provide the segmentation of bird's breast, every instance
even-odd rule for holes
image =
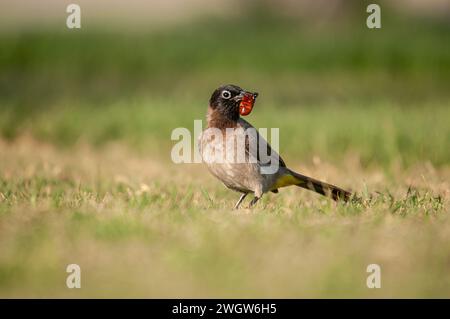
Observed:
[[[259,166],[256,159],[249,155],[245,141],[245,137],[242,129],[227,130],[211,129],[207,129],[202,134],[199,141],[199,147],[203,162],[207,165],[210,172],[228,187],[236,190],[245,191],[252,191],[261,184],[261,176],[259,170]]]

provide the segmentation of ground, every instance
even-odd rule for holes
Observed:
[[[92,30],[87,23],[80,32],[42,30],[0,35],[0,288],[0,297],[440,297],[450,297],[450,147],[450,71],[449,22],[385,14],[382,30],[373,31],[366,29],[360,8],[338,17],[306,20],[273,15],[256,7],[233,19],[205,19],[188,26],[137,32]],[[223,83],[233,83],[260,94],[252,114],[245,118],[257,128],[280,128],[280,153],[293,170],[355,191],[362,200],[348,204],[336,203],[295,186],[265,195],[254,209],[245,209],[232,210],[238,196],[209,175],[203,164],[174,164],[170,158],[172,130],[178,127],[193,129],[194,119],[204,119],[210,92]],[[81,268],[81,289],[66,288],[66,266],[77,263]],[[367,265],[378,264],[381,268],[381,289],[370,289],[366,287]]]
[[[238,194],[228,190],[206,173],[206,168],[198,164],[176,165],[166,161],[138,154],[120,145],[108,145],[100,151],[84,144],[62,151],[50,145],[25,137],[12,143],[2,141],[0,145],[2,168],[0,203],[0,294],[4,297],[314,297],[449,297],[450,278],[448,268],[450,261],[450,222],[448,216],[450,171],[436,169],[429,165],[420,165],[409,170],[399,170],[388,175],[379,169],[363,170],[354,158],[348,158],[338,165],[316,159],[316,163],[292,165],[299,170],[357,190],[364,200],[360,204],[338,204],[298,188],[283,189],[279,194],[267,194],[255,209],[232,210]],[[82,272],[82,289],[69,290],[66,286],[66,266],[73,263],[80,265]],[[382,268],[382,289],[366,288],[366,267],[374,262]]]

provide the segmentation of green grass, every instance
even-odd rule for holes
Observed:
[[[113,141],[122,141],[140,150],[155,144],[166,149],[170,146],[170,131],[176,127],[191,127],[193,119],[203,118],[210,93],[222,83],[234,83],[261,93],[256,109],[249,119],[259,127],[280,127],[285,156],[303,161],[310,159],[312,154],[338,161],[350,151],[359,155],[364,163],[387,167],[399,161],[407,166],[425,161],[440,166],[450,162],[449,148],[450,134],[448,122],[450,97],[447,83],[450,79],[450,45],[447,40],[449,25],[444,21],[434,21],[386,15],[384,28],[374,32],[360,26],[362,17],[351,15],[342,20],[323,22],[321,28],[308,26],[309,21],[279,17],[263,9],[249,7],[249,17],[205,19],[184,27],[167,28],[152,32],[127,33],[88,29],[79,32],[57,31],[3,34],[0,44],[0,133],[3,138],[13,140],[27,131],[40,140],[68,147],[81,139],[98,146]]]
[[[450,127],[448,122],[450,111],[449,104],[411,105],[407,110],[395,103],[351,104],[341,105],[337,102],[306,106],[296,105],[285,107],[268,103],[263,95],[256,105],[254,113],[246,118],[258,128],[280,128],[280,151],[288,160],[309,161],[315,156],[338,162],[351,153],[358,155],[364,166],[381,165],[386,168],[398,162],[406,167],[427,161],[439,167],[450,163],[450,150],[443,145],[450,145]],[[172,130],[178,127],[185,127],[193,131],[194,119],[204,120],[206,111],[206,102],[201,100],[189,102],[183,101],[141,99],[120,101],[115,104],[98,108],[94,106],[76,104],[61,108],[55,107],[27,118],[18,125],[13,112],[4,112],[0,125],[4,136],[12,141],[19,132],[27,132],[40,140],[49,142],[68,148],[81,141],[100,146],[110,142],[122,142],[141,152],[151,152],[152,148],[159,147],[165,150],[164,158],[170,160],[170,148],[175,144],[170,139]],[[192,136],[192,143],[196,142]]]
[[[450,297],[449,214],[450,146],[450,50],[448,23],[387,15],[381,31],[371,31],[357,26],[365,25],[360,16],[346,16],[335,25],[332,20],[313,27],[309,22],[277,17],[263,10],[244,17],[200,21],[188,26],[136,33],[93,30],[77,32],[55,31],[2,34],[0,44],[0,247],[0,297]],[[280,128],[280,152],[293,169],[356,191],[362,201],[346,205],[333,203],[304,190],[289,188],[263,197],[255,209],[231,210],[238,195],[224,188],[199,164],[174,165],[170,160],[171,132],[176,127],[192,128],[194,119],[204,119],[210,92],[222,83],[234,83],[261,93],[253,112],[247,119],[257,127]],[[69,290],[65,285],[67,264],[78,263],[82,270],[82,290]],[[382,270],[382,288],[373,290],[366,288],[366,265],[378,263]]]
[[[230,208],[237,197],[207,178],[179,170],[183,181],[166,176],[152,181],[151,174],[140,176],[149,183],[142,186],[126,167],[116,171],[128,177],[128,182],[114,181],[107,170],[93,178],[81,174],[70,178],[71,169],[55,175],[51,166],[30,178],[2,178],[1,222],[0,293],[3,297],[22,296],[95,297],[449,297],[449,278],[447,271],[449,244],[448,200],[422,187],[411,191],[398,184],[394,194],[362,195],[363,202],[347,205],[333,205],[328,201],[297,189],[284,190],[278,195],[267,195],[256,209],[235,211]],[[71,263],[80,264],[82,271],[82,289],[74,291],[65,288],[65,266]],[[382,290],[369,290],[365,285],[367,264],[378,263],[382,268]]]

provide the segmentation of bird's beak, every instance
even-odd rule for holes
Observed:
[[[253,92],[241,91],[239,95],[235,96],[233,99],[238,102],[242,101],[245,98],[243,97],[249,98],[254,100],[258,97],[259,93],[255,92]]]

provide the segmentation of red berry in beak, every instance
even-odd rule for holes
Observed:
[[[245,93],[243,98],[240,103],[239,107],[239,111],[240,115],[245,116],[251,113],[252,110],[254,105],[256,95],[252,93]]]

